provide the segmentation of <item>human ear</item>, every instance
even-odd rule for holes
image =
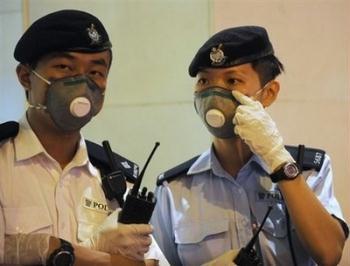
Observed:
[[[264,107],[268,107],[269,106],[276,100],[280,89],[280,85],[278,81],[274,80],[272,81],[270,81],[265,87],[265,89],[263,89],[261,97],[261,103]]]
[[[27,66],[23,64],[19,64],[16,68],[17,77],[19,81],[24,88],[27,94],[31,87],[30,75],[31,73],[29,66]]]

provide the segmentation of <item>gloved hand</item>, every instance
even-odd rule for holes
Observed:
[[[10,235],[5,237],[4,260],[4,264],[29,265],[33,265],[37,264],[46,265],[49,247],[49,243],[50,235],[46,234],[17,234],[15,235]]]
[[[226,252],[220,256],[202,265],[203,266],[230,266],[235,265],[233,261],[235,259],[239,252],[239,250],[233,250],[233,249]]]
[[[261,103],[250,98],[235,90],[231,94],[242,104],[237,107],[233,122],[235,125],[234,132],[241,137],[249,147],[252,152],[261,157],[269,168],[272,173],[282,164],[288,162],[294,162],[293,158],[285,148],[283,143],[283,139],[278,130],[274,122],[265,110]]]
[[[93,249],[113,254],[119,254],[135,260],[144,260],[144,254],[148,251],[152,241],[150,235],[153,231],[151,225],[145,224],[123,224],[117,222],[120,209],[115,211],[110,215],[106,219],[97,229],[90,238],[82,243],[83,246],[87,246]]]

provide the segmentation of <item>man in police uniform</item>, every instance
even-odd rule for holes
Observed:
[[[18,42],[13,55],[20,63],[17,68],[18,79],[24,88],[28,102],[28,108],[18,125],[2,125],[0,132],[0,263],[21,264],[73,265],[74,261],[79,265],[144,264],[144,255],[150,249],[152,228],[149,224],[129,225],[117,223],[118,210],[107,217],[110,211],[101,184],[100,172],[90,162],[85,141],[79,130],[102,109],[108,74],[112,60],[111,44],[107,32],[99,19],[88,13],[76,10],[61,10],[42,17],[30,26]],[[156,247],[152,246],[145,262],[155,263],[159,255]]]
[[[281,136],[274,122],[264,110],[276,100],[280,87],[279,82],[275,79],[283,70],[283,66],[274,54],[272,45],[264,28],[256,26],[243,26],[224,30],[212,36],[198,51],[189,67],[189,75],[196,78],[194,101],[196,111],[213,137],[212,147],[200,155],[160,175],[156,194],[158,201],[152,220],[155,238],[171,265],[200,265],[211,261],[218,257],[224,259],[216,265],[231,265],[234,258],[232,250],[239,250],[251,240],[254,230],[263,223],[264,215],[269,214],[255,247],[255,252],[265,265],[336,265],[340,260],[345,240],[348,235],[348,228],[343,219],[341,210],[333,194],[331,165],[329,157],[322,150],[290,147],[285,147]],[[269,206],[273,210],[268,214]]]

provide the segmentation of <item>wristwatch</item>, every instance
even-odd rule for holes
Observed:
[[[278,169],[273,173],[270,176],[271,180],[275,183],[282,180],[292,180],[296,178],[301,172],[301,171],[297,163],[293,162],[288,162],[284,164]]]
[[[75,259],[74,253],[74,249],[71,244],[67,241],[60,239],[61,245],[60,247],[51,253],[50,257],[49,257],[46,265],[51,266],[73,266]]]

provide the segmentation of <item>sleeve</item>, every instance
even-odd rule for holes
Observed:
[[[4,220],[3,209],[1,203],[0,204],[0,264],[4,263],[4,253],[5,231],[5,224]]]
[[[322,204],[331,215],[336,217],[340,221],[344,221],[341,224],[343,228],[347,226],[342,213],[341,208],[334,194],[333,177],[331,162],[330,157],[326,154],[322,167],[319,172],[315,172],[307,178],[307,182],[309,186],[313,191]]]
[[[157,187],[155,193],[157,199],[157,203],[151,219],[151,223],[154,227],[154,231],[153,235],[157,242],[160,248],[164,254],[170,265],[181,265],[180,259],[177,252],[177,246],[175,242],[174,232],[172,224],[172,201],[171,193],[169,187],[165,186],[166,182],[162,185]]]

